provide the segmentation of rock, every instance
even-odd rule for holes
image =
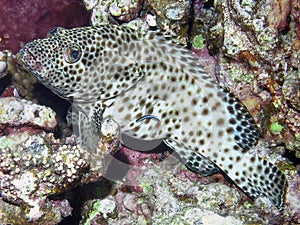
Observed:
[[[62,199],[55,201],[49,200],[48,197],[62,192],[71,187],[74,187],[98,180],[105,174],[113,154],[119,145],[118,142],[119,128],[113,121],[107,120],[102,126],[103,136],[101,140],[94,151],[89,151],[80,147],[74,138],[68,138],[68,144],[65,144],[59,140],[54,138],[53,133],[45,133],[45,130],[52,130],[56,126],[55,113],[49,108],[35,104],[31,102],[13,97],[0,98],[0,126],[2,132],[0,138],[0,151],[1,155],[0,162],[0,191],[2,199],[16,205],[21,208],[19,213],[15,215],[15,211],[7,211],[5,207],[0,209],[0,215],[5,215],[0,222],[7,221],[13,221],[12,224],[21,224],[16,221],[22,220],[22,224],[32,221],[36,224],[57,224],[64,217],[70,215],[72,210],[69,204],[66,200]]]
[[[9,97],[5,98],[0,98],[0,129],[4,132],[9,133],[13,132],[17,129],[28,127],[34,127],[47,130],[52,130],[56,127],[57,123],[56,119],[56,115],[54,111],[47,107],[41,106],[25,100],[13,97]]]

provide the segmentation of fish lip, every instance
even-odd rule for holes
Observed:
[[[28,47],[24,46],[24,48],[22,48],[20,52],[21,60],[22,62],[29,71],[34,75],[38,77],[40,77],[43,72],[43,66],[42,64],[36,57]]]

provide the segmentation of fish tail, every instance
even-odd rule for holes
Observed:
[[[260,197],[265,197],[269,199],[279,210],[282,210],[284,202],[284,196],[286,185],[286,180],[285,175],[281,172],[279,168],[271,163],[257,156],[250,155],[249,153],[244,153],[236,151],[234,157],[230,157],[235,163],[230,163],[222,168],[225,173],[249,196],[253,199]]]

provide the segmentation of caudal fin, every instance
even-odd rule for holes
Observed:
[[[241,153],[237,151],[235,155],[236,164],[231,164],[224,168],[224,172],[248,195],[253,199],[260,197],[265,197],[269,199],[280,211],[283,207],[284,201],[284,197],[286,186],[286,180],[285,176],[278,167],[265,160],[260,158],[261,157],[251,155],[247,153]]]

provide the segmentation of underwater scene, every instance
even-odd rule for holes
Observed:
[[[296,0],[60,0],[0,0],[0,225],[125,225],[129,224],[144,225],[295,225],[300,223],[300,2]]]

